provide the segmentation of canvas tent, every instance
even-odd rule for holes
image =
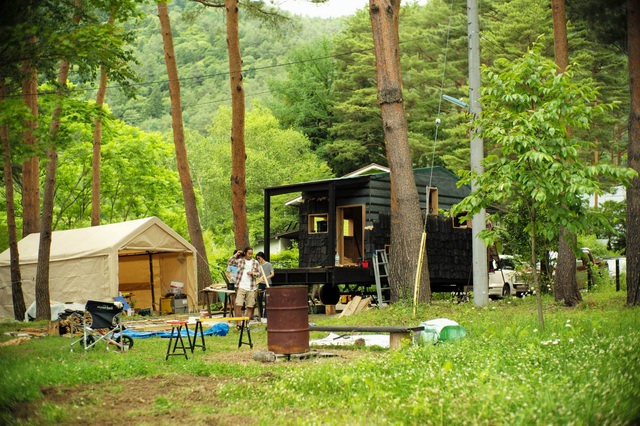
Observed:
[[[150,308],[155,311],[159,310],[161,297],[167,295],[173,282],[184,283],[183,292],[187,297],[189,309],[197,308],[196,249],[157,217],[135,220],[93,227],[53,232],[50,259],[50,300],[64,303],[84,303],[88,300],[108,300],[122,292],[132,292],[136,309]],[[35,281],[38,257],[39,234],[30,234],[18,243],[23,291],[27,307],[35,300]],[[0,254],[0,318],[13,318],[10,271],[10,254],[8,249]]]

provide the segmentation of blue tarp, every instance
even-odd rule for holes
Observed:
[[[114,300],[123,304],[123,310],[126,311],[130,309],[131,307],[123,296],[117,296],[113,298]]]
[[[136,331],[129,329],[124,329],[123,334],[127,335],[133,338],[147,338],[154,337],[169,338],[172,333],[168,331],[146,332],[142,332]],[[214,335],[219,336],[223,336],[227,335],[229,331],[229,327],[227,323],[217,323],[208,329],[203,331],[203,334],[206,336]],[[181,332],[182,337],[193,336],[194,332],[192,329],[188,330],[188,335],[187,330],[183,329]],[[195,325],[192,326],[195,328]]]

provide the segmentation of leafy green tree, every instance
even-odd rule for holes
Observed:
[[[617,0],[605,3],[594,0],[571,0],[568,8],[569,16],[585,22],[592,30],[589,35],[609,46],[615,47],[628,54],[629,88],[628,144],[627,153],[629,167],[640,173],[640,27],[638,23],[638,2],[634,0]],[[627,236],[627,305],[640,305],[640,236],[640,178],[636,177],[627,190]]]
[[[158,13],[163,41],[163,47],[167,74],[169,81],[173,139],[177,166],[180,178],[186,217],[191,242],[199,254],[197,258],[197,272],[198,290],[202,291],[211,285],[211,273],[208,266],[206,252],[200,219],[198,213],[196,198],[188,162],[185,140],[184,124],[183,120],[181,90],[174,48],[173,37],[166,0],[159,0],[157,4]]]
[[[483,139],[500,147],[501,155],[488,155],[484,161],[484,173],[478,175],[466,174],[461,182],[470,183],[471,179],[476,179],[477,188],[452,210],[455,215],[466,210],[472,214],[493,204],[506,205],[521,203],[526,208],[528,219],[526,228],[530,239],[531,266],[537,263],[537,244],[540,239],[551,241],[558,237],[559,224],[575,234],[591,225],[582,200],[582,195],[601,192],[597,177],[603,175],[622,180],[628,179],[634,175],[630,170],[605,164],[587,165],[580,161],[578,153],[588,146],[583,141],[569,138],[565,126],[587,127],[593,111],[609,107],[603,104],[596,105],[597,92],[590,88],[576,85],[572,79],[573,73],[569,68],[565,73],[557,74],[554,62],[543,57],[540,45],[535,45],[523,58],[516,61],[497,60],[494,67],[484,69],[482,97],[483,114],[479,121]],[[538,319],[544,327],[538,272],[534,271],[534,284],[538,301]],[[481,235],[489,244],[495,239],[495,230],[484,230]],[[497,224],[498,214],[494,213],[489,219]]]
[[[484,25],[481,29],[482,61],[489,66],[498,59],[515,60],[542,35],[547,39],[553,39],[553,31],[550,2],[549,0],[520,0],[508,1],[499,0],[491,2],[489,7],[483,13],[481,21]],[[544,46],[543,56],[553,58],[553,45]]]
[[[168,142],[158,133],[146,133],[137,128],[107,117],[104,122],[105,134],[102,149],[102,171],[101,222],[110,223],[152,216],[157,216],[183,236],[188,237],[178,175],[176,169],[172,143]],[[54,202],[52,229],[61,230],[89,226],[91,207],[91,166],[92,136],[91,127],[95,109],[94,104],[77,101],[66,103],[62,120],[65,125],[61,128],[65,142],[59,146],[56,185],[56,195]],[[40,106],[45,114],[52,106],[45,104]],[[0,250],[7,248],[8,241],[0,241]]]
[[[149,134],[119,121],[105,121],[106,130],[102,148],[102,171],[101,222],[111,223],[151,216],[158,216],[184,236],[188,236],[181,197],[181,191],[171,143],[163,139],[160,134]],[[72,141],[60,151],[57,185],[56,201],[54,211],[54,229],[70,229],[89,226],[91,197],[91,130],[90,123],[76,124],[71,135]]]
[[[205,6],[221,8],[224,6],[225,13],[227,52],[229,68],[229,76],[232,111],[232,124],[230,141],[232,149],[232,175],[230,181],[232,197],[232,205],[234,224],[234,235],[236,247],[248,247],[249,240],[247,220],[246,189],[246,157],[245,134],[245,99],[239,29],[239,13],[241,4],[243,11],[258,17],[267,24],[276,26],[281,22],[285,21],[286,17],[279,15],[268,5],[261,1],[256,2],[252,1],[226,0],[222,1],[195,0]]]
[[[268,104],[284,127],[292,127],[304,133],[310,140],[314,150],[318,150],[330,139],[329,130],[332,125],[332,116],[331,107],[334,98],[333,85],[335,73],[335,62],[332,56],[333,51],[330,40],[326,37],[316,41],[302,45],[293,50],[286,58],[288,63],[285,67],[287,75],[286,79],[268,79],[270,90],[276,100]]]
[[[78,21],[69,18],[74,12],[74,2],[46,2],[34,0],[17,2],[4,2],[0,11],[0,24],[3,36],[1,47],[0,74],[8,78],[11,96],[21,84],[23,100],[30,106],[33,116],[26,122],[33,124],[25,134],[24,143],[31,148],[24,159],[22,180],[23,192],[23,235],[39,230],[39,159],[45,150],[37,144],[34,125],[37,121],[38,80],[54,83],[56,79],[58,63],[63,58],[73,63],[72,77],[77,81],[93,81],[96,75],[96,65],[101,63],[112,67],[112,76],[127,93],[131,93],[129,81],[133,76],[127,63],[132,57],[131,52],[122,47],[131,41],[131,34],[111,25],[104,25],[103,14],[112,14],[119,19],[125,20],[135,15],[135,1],[116,1],[88,0],[84,2],[82,11],[77,13]]]
[[[117,1],[87,0],[83,3],[77,0],[73,2],[43,2],[33,1],[13,3],[2,8],[2,59],[0,63],[0,75],[11,80],[13,86],[25,79],[32,80],[27,84],[22,84],[22,90],[33,90],[36,86],[33,70],[37,69],[43,79],[55,85],[54,96],[56,106],[53,110],[47,132],[42,132],[45,138],[40,140],[41,146],[29,153],[30,161],[46,152],[47,160],[41,219],[38,270],[36,282],[37,319],[49,318],[50,308],[48,296],[48,263],[57,160],[57,145],[63,138],[62,110],[66,99],[67,82],[73,62],[73,76],[81,82],[94,80],[101,65],[111,69],[113,78],[125,89],[130,88],[129,81],[133,76],[128,63],[132,58],[131,52],[124,47],[130,39],[129,34],[111,25],[104,25],[102,13],[111,14],[119,19],[125,20],[134,14],[135,1]],[[34,207],[32,194],[39,189],[37,178],[27,178],[24,182],[23,191],[31,209]],[[30,145],[33,139],[27,136],[26,141]],[[31,169],[28,175],[34,177],[35,171]],[[25,232],[34,230],[25,226]],[[27,133],[34,133],[32,126]]]
[[[143,110],[143,112],[147,118],[159,118],[163,113],[164,109],[163,102],[161,94],[159,87],[155,86],[151,91],[150,96],[146,100],[146,104]]]
[[[19,254],[17,244],[17,233],[13,175],[11,143],[10,138],[10,127],[11,123],[21,123],[21,117],[14,117],[10,120],[6,111],[2,111],[1,118],[4,119],[0,123],[0,150],[2,154],[3,164],[3,174],[5,191],[6,209],[6,217],[8,240],[10,247],[10,276],[11,282],[12,302],[14,310],[14,318],[17,320],[23,320],[26,309],[23,292],[21,285],[22,279],[19,264]],[[10,103],[5,99],[7,94],[4,82],[4,78],[0,78],[0,107],[7,110]],[[19,111],[20,107],[10,109]]]
[[[590,230],[599,238],[608,240],[607,247],[610,250],[624,254],[626,247],[626,202],[607,201],[598,209],[601,214],[609,219],[610,227],[599,228]]]
[[[375,62],[369,17],[367,11],[361,10],[348,20],[348,27],[335,39],[336,59],[336,79],[334,84],[335,100],[333,107],[334,124],[331,128],[332,141],[324,145],[321,155],[330,160],[329,164],[337,175],[343,175],[372,162],[387,165],[385,153],[381,114],[376,95]]]
[[[263,238],[263,209],[264,205],[262,189],[266,187],[296,183],[332,177],[330,170],[311,150],[311,143],[301,132],[291,129],[282,129],[280,124],[270,111],[264,107],[256,106],[247,113],[246,127],[247,155],[247,208],[250,242],[255,243]],[[231,121],[231,110],[227,107],[219,107],[207,136],[202,136],[194,132],[188,134],[187,143],[191,169],[193,173],[194,185],[201,195],[203,227],[213,232],[215,243],[228,248],[227,258],[234,246],[232,217],[230,205],[231,194],[228,182],[231,171],[231,151],[228,143]],[[276,232],[281,232],[292,223],[297,223],[297,210],[284,207],[287,197],[272,201],[272,228]]]
[[[452,170],[462,167],[468,168],[469,157],[468,134],[460,124],[465,118],[456,108],[440,99],[441,90],[448,95],[460,98],[466,93],[467,47],[467,31],[466,8],[453,6],[448,2],[437,0],[423,6],[415,5],[402,6],[400,14],[400,57],[403,79],[403,93],[407,114],[409,137],[413,166],[431,166],[435,143],[435,155],[439,164],[444,164]],[[375,93],[375,82],[373,78],[375,66],[371,50],[371,40],[366,12],[359,12],[347,21],[347,28],[335,38],[336,76],[334,85],[335,99],[333,106],[333,125],[331,129],[332,141],[326,145],[323,154],[337,174],[344,174],[370,162],[376,162],[386,165],[382,132],[382,122]],[[436,120],[440,115],[441,120],[436,141]]]

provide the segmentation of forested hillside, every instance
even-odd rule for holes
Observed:
[[[365,8],[346,20],[329,20],[294,17],[289,24],[272,28],[255,19],[241,19],[240,43],[243,57],[244,81],[248,108],[257,102],[270,108],[284,127],[291,126],[304,132],[311,140],[313,149],[340,175],[371,162],[386,163],[375,83],[375,73],[369,17]],[[425,6],[408,5],[403,8],[400,26],[404,92],[415,166],[430,165],[435,134],[435,118],[442,119],[437,142],[435,161],[455,172],[468,167],[467,118],[458,106],[441,102],[440,93],[464,99],[467,95],[467,61],[466,4],[436,0]],[[207,8],[190,1],[182,0],[170,4],[178,65],[182,87],[183,112],[186,129],[205,134],[218,108],[230,103],[224,14],[222,10]],[[143,6],[143,18],[135,27],[137,38],[132,50],[140,63],[135,67],[140,78],[135,99],[127,99],[118,90],[110,90],[106,100],[115,116],[145,131],[167,132],[170,128],[169,96],[159,28],[154,6]],[[613,115],[599,118],[593,130],[597,137],[600,153],[617,161],[625,149],[624,132],[628,101],[625,55],[609,46],[599,45],[591,40],[588,28],[570,24],[570,60],[575,61],[582,83],[600,86],[603,102],[619,101],[620,106]],[[482,62],[490,66],[496,58],[516,59],[535,41],[543,44],[548,57],[554,55],[550,3],[540,0],[486,1],[481,9],[482,35]]]
[[[386,165],[380,111],[376,97],[376,83],[371,26],[367,9],[339,21],[296,17],[275,27],[240,12],[240,41],[246,98],[247,198],[250,237],[254,242],[262,236],[262,187],[342,175],[372,162]],[[138,76],[131,86],[136,96],[128,98],[120,83],[111,81],[106,96],[107,112],[103,142],[102,223],[156,215],[187,236],[186,225],[172,146],[168,83],[156,4],[139,4],[140,17],[122,24],[135,38],[128,48],[138,63],[131,66]],[[197,192],[201,222],[208,240],[226,253],[231,246],[233,221],[230,204],[230,93],[224,10],[185,0],[175,0],[169,4],[177,62],[182,90],[182,105],[192,177]],[[442,165],[455,172],[469,167],[468,116],[464,108],[442,101],[441,94],[468,100],[467,28],[466,3],[434,0],[423,6],[407,3],[400,14],[400,41],[404,99],[414,166]],[[590,160],[624,164],[629,95],[626,55],[612,46],[598,43],[579,21],[569,23],[569,55],[579,79],[575,84],[599,87],[602,102],[619,104],[612,113],[595,117],[590,129],[574,135],[593,142],[593,151],[581,153]],[[540,43],[546,56],[554,57],[550,2],[546,0],[488,0],[481,3],[481,62],[490,67],[498,57],[513,60],[523,55],[533,42]],[[54,229],[88,226],[90,217],[91,119],[75,120],[70,110],[63,121],[67,141],[59,146],[60,157],[54,211]],[[94,107],[97,83],[87,85],[72,71],[70,78],[77,89],[74,100]],[[274,206],[275,233],[285,228],[295,217],[282,206]],[[40,86],[42,111],[51,111],[46,85]],[[48,128],[50,115],[39,115],[41,129]],[[20,165],[24,151],[14,150],[14,164]],[[14,173],[20,189],[20,167]],[[8,247],[2,232],[0,248]],[[492,151],[491,141],[486,141],[485,151]],[[6,210],[3,193],[0,209]],[[18,221],[22,217],[18,200]]]
[[[227,51],[224,8],[207,8],[191,0],[172,1],[169,7],[177,62],[180,76],[185,127],[203,133],[210,124],[217,107],[230,104],[229,70]],[[115,116],[146,131],[168,131],[171,127],[168,85],[160,29],[155,4],[140,5],[143,16],[141,21],[135,24],[136,39],[132,49],[139,63],[135,68],[141,81],[136,86],[136,99],[128,99],[119,91],[111,90],[106,100]],[[242,51],[245,89],[248,104],[270,98],[267,80],[285,75],[284,64],[288,61],[287,53],[304,42],[312,42],[320,35],[337,33],[343,26],[340,21],[305,18],[292,19],[286,24],[274,28],[254,18],[248,18],[240,11],[240,43]]]

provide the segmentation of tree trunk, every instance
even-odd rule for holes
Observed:
[[[408,134],[402,95],[402,87],[399,54],[398,18],[401,0],[370,0],[370,14],[375,51],[378,94],[382,116],[386,153],[391,171],[391,236],[390,269],[391,300],[410,299],[412,294],[411,290],[416,276],[416,264],[420,253],[421,232],[424,226],[412,166],[411,155],[408,142]],[[421,275],[419,301],[426,302],[431,301],[427,259],[425,254]]]
[[[4,170],[6,209],[10,256],[10,268],[12,299],[14,314],[14,318],[19,321],[24,320],[26,309],[22,288],[22,282],[19,264],[19,255],[17,241],[17,232],[15,218],[15,208],[13,186],[13,178],[9,134],[7,124],[0,126],[0,136],[4,161]],[[0,81],[0,99],[6,98],[6,88],[3,77]]]
[[[582,299],[577,284],[575,263],[576,259],[573,249],[576,243],[576,236],[560,225],[559,231],[558,254],[558,261],[556,267],[556,273],[554,279],[554,296],[556,301],[564,301],[566,306],[576,306]],[[552,9],[554,36],[554,51],[555,61],[558,67],[558,73],[563,73],[566,69],[568,65],[568,43],[566,25],[565,5],[564,0],[552,0]],[[567,127],[567,133],[570,138],[571,135],[571,129]]]
[[[554,53],[556,65],[558,66],[558,72],[561,73],[565,71],[568,65],[568,41],[566,27],[566,17],[564,0],[551,0],[552,6],[553,27],[554,35]]]
[[[40,226],[40,192],[39,169],[39,155],[35,152],[37,148],[37,138],[35,134],[35,130],[38,124],[38,93],[37,70],[32,66],[31,61],[25,60],[22,64],[22,72],[23,76],[22,87],[22,96],[25,103],[33,116],[33,119],[26,123],[28,129],[24,134],[24,138],[25,146],[32,151],[27,159],[23,162],[22,169],[22,201],[23,217],[22,236],[24,237],[31,233],[35,233],[39,232]],[[30,36],[29,43],[36,43],[36,36]]]
[[[93,141],[92,164],[92,203],[91,226],[99,226],[101,213],[100,202],[100,183],[101,161],[102,118],[101,115],[94,121]],[[103,107],[106,91],[108,78],[106,68],[102,65],[98,91],[96,97],[96,104],[101,108]],[[110,18],[108,24],[114,24],[114,19]]]
[[[53,111],[49,132],[49,147],[47,151],[47,161],[43,199],[42,220],[40,232],[38,259],[35,288],[36,314],[36,320],[51,320],[49,285],[49,269],[50,249],[52,237],[52,226],[57,160],[56,140],[58,136],[61,123],[63,89],[66,83],[70,67],[69,61],[61,61],[58,76],[58,99]]]
[[[640,174],[640,27],[638,23],[640,19],[638,0],[627,0],[627,21],[629,76],[631,97],[630,101],[629,124],[628,165]],[[627,189],[627,206],[626,219],[627,233],[626,237],[627,275],[627,305],[640,305],[640,177],[635,177]]]
[[[47,160],[40,231],[39,247],[35,286],[36,320],[51,320],[51,313],[49,287],[49,270],[50,252],[52,236],[53,209],[54,203],[57,162],[58,157],[56,148],[56,144],[60,129],[63,106],[63,98],[71,63],[65,60],[61,60],[57,81],[57,99],[53,109],[49,132],[49,146],[47,152]],[[73,18],[76,25],[80,20],[80,13],[75,13]],[[76,11],[81,8],[81,0],[75,0]]]
[[[212,283],[204,242],[197,209],[196,199],[189,167],[185,142],[181,105],[180,85],[173,44],[171,27],[166,3],[158,2],[158,15],[160,20],[165,56],[165,61],[169,82],[171,106],[172,125],[176,158],[183,195],[187,222],[191,242],[197,251],[198,290],[201,291]]]
[[[562,302],[567,306],[572,307],[577,305],[582,299],[581,294],[578,288],[576,277],[576,257],[573,251],[573,247],[577,245],[576,235],[572,233],[565,228],[561,227],[560,232],[557,265],[554,280],[554,297],[557,302]]]
[[[228,55],[230,74],[230,81],[232,104],[232,130],[231,134],[232,158],[231,190],[232,194],[232,207],[234,223],[234,237],[236,248],[243,248],[249,246],[246,205],[246,158],[244,134],[245,116],[245,107],[241,58],[238,29],[238,0],[225,0]]]

